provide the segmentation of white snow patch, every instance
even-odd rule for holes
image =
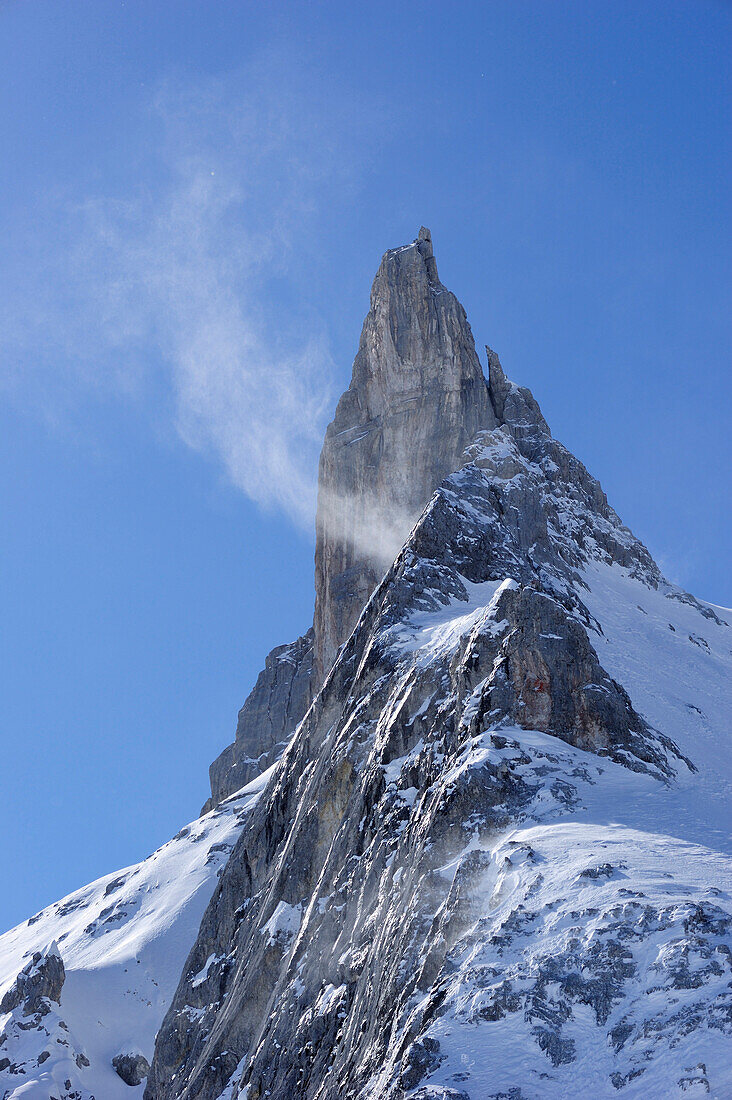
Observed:
[[[269,938],[269,942],[273,942],[278,935],[288,937],[295,933],[299,930],[302,915],[300,906],[292,905],[283,901],[280,901],[269,919],[261,929],[261,933],[266,933]]]
[[[207,979],[210,968],[221,960],[222,956],[218,956],[212,953],[207,959],[202,969],[191,979],[190,983],[191,987],[195,988],[203,984]]]
[[[490,622],[494,617],[498,601],[503,591],[519,587],[512,578],[476,583],[460,578],[467,592],[467,600],[452,600],[438,611],[420,612],[404,623],[391,628],[388,633],[390,641],[405,654],[414,653],[419,666],[424,667],[456,649],[461,639],[477,626],[498,633],[504,628],[504,623]]]

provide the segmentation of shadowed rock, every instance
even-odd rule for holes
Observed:
[[[48,1001],[59,1003],[65,979],[65,968],[56,944],[52,943],[45,952],[35,952],[31,959],[18,976],[13,986],[6,993],[0,1002],[0,1013],[9,1013],[22,1006],[22,1016],[43,1015],[48,1012]]]
[[[140,1085],[147,1076],[150,1069],[147,1059],[141,1053],[124,1053],[116,1056],[112,1059],[112,1064],[117,1074],[126,1085],[133,1087]]]
[[[206,811],[244,786],[273,763],[279,757],[311,702],[313,691],[313,633],[311,629],[293,643],[275,648],[266,658],[265,667],[239,713],[235,740],[211,765],[209,771],[212,796],[201,812]]]

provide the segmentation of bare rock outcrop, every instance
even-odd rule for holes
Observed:
[[[47,1014],[50,1008],[49,1002],[59,1003],[65,979],[65,968],[57,946],[54,942],[43,952],[35,952],[30,960],[19,974],[14,984],[5,994],[0,1002],[0,1013],[10,1013],[20,1008],[24,1017]]]
[[[244,786],[278,759],[310,704],[313,694],[313,628],[292,643],[277,647],[270,653],[252,691],[239,712],[235,740],[214,760],[209,769],[212,798],[202,807],[205,812]]]
[[[54,940],[42,951],[35,951],[0,1001],[0,1096],[5,1098],[25,1096],[46,1100],[95,1100],[85,1089],[79,1089],[71,1079],[91,1064],[61,1015],[61,1000],[66,978],[66,970],[57,944]],[[63,1063],[64,1073],[54,1081],[46,1066],[57,1059]]]
[[[112,1058],[112,1064],[117,1074],[124,1083],[131,1087],[135,1087],[141,1084],[147,1076],[150,1068],[147,1059],[140,1053],[122,1053]]]

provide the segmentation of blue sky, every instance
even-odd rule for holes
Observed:
[[[0,143],[4,151],[0,315],[0,580],[4,842],[0,850],[0,928],[10,926],[86,881],[143,857],[195,815],[207,794],[207,764],[233,736],[236,715],[269,649],[306,629],[312,613],[313,489],[320,438],[349,373],[379,256],[430,226],[442,279],[464,301],[478,344],[492,344],[511,378],[532,388],[555,434],[599,477],[612,503],[672,578],[703,598],[730,606],[730,83],[731,7],[721,2],[663,2],[269,3],[186,0],[8,0],[0,6]]]

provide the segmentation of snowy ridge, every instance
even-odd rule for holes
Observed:
[[[155,1035],[171,998],[209,897],[243,823],[266,783],[266,774],[213,812],[189,825],[142,863],[107,876],[70,895],[0,937],[0,1096],[5,1100],[60,1100],[67,1097],[77,1100],[117,1100],[142,1095],[143,1087],[126,1085],[112,1067],[112,1059],[122,1053],[139,1053],[151,1061]],[[29,1015],[22,1003],[9,1012],[2,1012],[3,995],[8,996],[19,973],[37,951],[45,956],[54,942],[66,973],[54,998],[46,998],[40,1014]]]

